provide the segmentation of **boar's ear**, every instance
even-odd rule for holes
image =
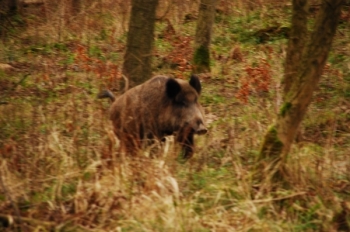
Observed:
[[[192,74],[189,83],[197,92],[199,95],[201,92],[201,84],[199,80],[198,76]]]
[[[172,99],[176,97],[179,92],[181,91],[181,87],[180,85],[175,79],[171,78],[166,82],[166,93],[168,97]]]

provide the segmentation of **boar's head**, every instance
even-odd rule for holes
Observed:
[[[201,91],[201,85],[197,76],[192,75],[189,83],[182,80],[169,79],[166,84],[166,93],[168,98],[171,99],[171,120],[174,124],[175,131],[186,128],[191,132],[195,134],[205,134],[207,130],[204,124],[204,114],[201,106],[198,101],[199,96]]]

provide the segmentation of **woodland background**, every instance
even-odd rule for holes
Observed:
[[[200,101],[206,112],[209,134],[196,137],[197,151],[194,157],[186,163],[179,163],[170,139],[159,157],[150,159],[146,150],[142,156],[120,162],[117,152],[118,145],[108,118],[109,102],[95,98],[101,89],[107,88],[118,92],[123,81],[122,68],[130,10],[130,0],[51,1],[26,1],[15,15],[0,11],[0,229],[6,231],[350,231],[350,157],[350,62],[349,58],[350,8],[344,6],[328,60],[321,79],[287,160],[288,178],[292,186],[278,186],[271,191],[264,191],[255,186],[253,172],[264,135],[279,111],[282,102],[281,88],[292,9],[291,1],[262,0],[258,1],[218,1],[211,43],[211,75],[201,75],[203,89]],[[191,72],[191,64],[199,1],[170,0],[160,2],[158,6],[152,69],[153,74],[169,74],[186,79]],[[311,1],[308,12],[310,21],[308,27],[312,27],[320,6],[320,1]],[[74,2],[81,2],[77,13]]]

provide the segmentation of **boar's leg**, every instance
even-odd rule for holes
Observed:
[[[114,130],[114,131],[120,142],[120,147],[119,152],[125,152],[126,154],[133,155],[137,155],[138,152],[141,148],[141,142],[136,133],[129,133],[128,131],[118,130]]]
[[[194,132],[189,128],[188,128],[184,130],[180,130],[179,135],[178,133],[176,141],[180,143],[182,146],[183,158],[187,160],[191,158],[193,156],[194,150]]]
[[[190,133],[185,140],[183,144],[184,155],[184,159],[189,159],[193,156],[194,150],[194,133]]]

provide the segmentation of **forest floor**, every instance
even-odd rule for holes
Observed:
[[[44,17],[36,7],[22,15],[9,18],[9,23],[1,28],[0,69],[0,230],[11,231],[216,231],[350,231],[350,43],[349,10],[344,10],[327,64],[317,90],[288,159],[289,179],[291,185],[287,189],[282,186],[273,192],[259,192],[252,182],[252,170],[263,136],[275,118],[281,104],[281,83],[292,6],[286,4],[265,6],[249,9],[230,3],[217,12],[211,46],[212,74],[200,76],[203,88],[200,101],[205,110],[209,131],[206,135],[196,137],[197,153],[186,163],[179,162],[170,138],[158,158],[149,158],[148,150],[136,157],[126,157],[122,160],[117,154],[118,142],[113,134],[111,123],[108,118],[109,101],[96,98],[100,89],[109,88],[117,93],[123,79],[121,73],[126,37],[124,21],[110,1],[99,1],[100,7],[88,8],[77,17],[64,16],[53,7]],[[157,21],[154,54],[154,74],[167,74],[186,79],[191,71],[192,47],[196,24],[196,11],[191,8],[174,7],[167,20]],[[310,29],[316,13],[310,13]],[[16,223],[7,225],[12,219]]]

